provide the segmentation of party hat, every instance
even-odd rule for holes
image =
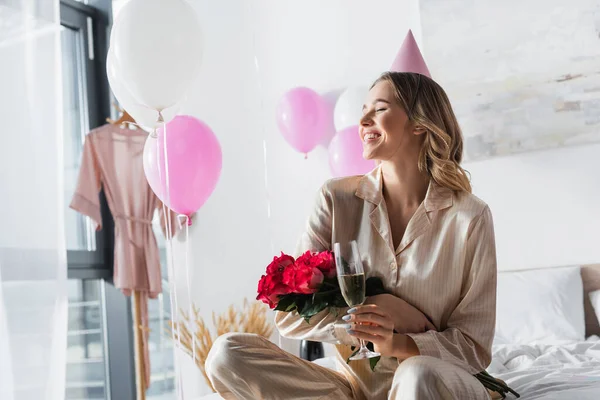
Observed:
[[[419,73],[428,77],[431,78],[430,73],[421,53],[411,30],[409,30],[395,59],[389,71],[400,72],[408,72]]]

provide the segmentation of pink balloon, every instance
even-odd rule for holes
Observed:
[[[307,153],[314,149],[322,140],[323,136],[326,134],[330,124],[328,123],[332,116],[327,103],[319,94],[309,88],[299,87],[291,90],[284,94],[277,106],[277,123],[280,131],[286,140],[293,148],[302,153]]]
[[[166,143],[168,166],[168,197],[167,190],[164,144],[165,132],[163,128],[159,128],[157,139],[149,136],[145,144],[143,157],[144,171],[150,186],[156,195],[171,209],[178,213],[189,216],[195,212],[204,204],[215,188],[221,172],[222,164],[222,154],[218,140],[209,127],[204,123],[194,117],[179,115],[166,124]]]
[[[358,132],[358,126],[351,126],[337,133],[328,146],[330,170],[335,177],[358,175],[362,175],[368,173],[377,166],[373,160],[367,160],[363,158],[363,145]]]

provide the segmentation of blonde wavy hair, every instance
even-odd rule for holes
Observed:
[[[420,171],[425,172],[438,184],[453,190],[471,192],[471,186],[468,174],[461,166],[463,151],[463,140],[461,130],[448,98],[441,86],[431,79],[423,75],[416,73],[385,72],[373,83],[372,87],[382,81],[389,82],[394,88],[397,101],[404,109],[409,119],[419,126],[426,130],[423,144],[419,155],[418,166]]]

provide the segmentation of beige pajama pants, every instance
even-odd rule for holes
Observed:
[[[353,400],[357,399],[380,400],[382,396],[374,397],[366,393],[354,393],[346,377],[339,373],[294,356],[282,350],[277,346],[264,338],[253,334],[231,333],[222,336],[214,343],[205,364],[206,371],[215,389],[224,399],[231,400],[317,400]],[[400,363],[390,382],[382,381],[382,385],[390,385],[385,398],[390,400],[489,399],[488,391],[469,373],[446,362],[431,357],[417,356]]]

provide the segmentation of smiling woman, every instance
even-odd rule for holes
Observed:
[[[377,80],[367,96],[360,124],[364,158],[379,161],[379,166],[369,173],[330,180],[323,185],[296,252],[333,250],[333,243],[356,242],[366,278],[379,277],[388,295],[369,296],[364,304],[331,312],[324,310],[311,317],[308,324],[298,312],[278,312],[275,319],[280,335],[288,338],[336,343],[342,374],[338,374],[283,352],[272,343],[252,335],[237,334],[219,339],[207,371],[216,390],[225,397],[249,398],[397,399],[410,400],[439,399],[476,399],[489,398],[486,388],[474,375],[479,374],[489,365],[495,322],[496,262],[494,233],[491,212],[485,203],[473,195],[465,172],[460,166],[462,155],[462,136],[448,99],[442,88],[428,77],[415,73],[387,72]],[[371,343],[381,357],[373,371],[368,360],[346,362],[359,338]],[[401,312],[403,302],[414,308],[414,313]]]
[[[463,142],[461,130],[454,114],[449,100],[445,92],[435,81],[421,74],[386,72],[372,86],[363,109],[360,132],[362,140],[365,145],[363,156],[368,159],[388,159],[395,156],[400,151],[412,151],[419,155],[418,164],[419,172],[428,172],[436,182],[453,189],[471,191],[471,187],[466,173],[460,165],[463,154]]]

